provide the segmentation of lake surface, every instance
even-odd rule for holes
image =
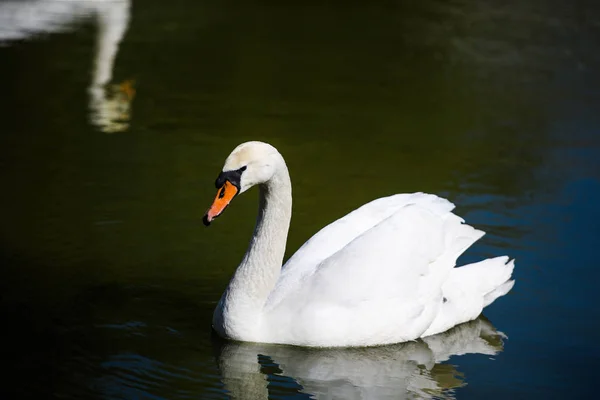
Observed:
[[[0,1],[0,166],[1,358],[3,365],[1,398],[122,399],[274,398],[373,399],[432,398],[485,399],[578,398],[595,395],[595,369],[600,361],[599,260],[600,222],[600,5],[591,1],[492,2],[487,0],[379,2],[211,2],[194,0],[96,1]],[[295,191],[288,257],[317,230],[370,200],[393,193],[423,191],[448,197],[467,222],[489,233],[459,259],[459,265],[504,253],[516,258],[515,289],[489,307],[480,319],[428,340],[367,349],[318,349],[223,342],[211,334],[211,313],[247,246],[255,222],[257,190],[240,197],[210,229],[202,225],[202,216],[215,195],[214,181],[231,149],[246,140],[264,140],[276,146],[286,158]]]

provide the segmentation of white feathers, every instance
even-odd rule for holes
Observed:
[[[322,229],[303,245],[279,271],[284,250],[291,204],[291,186],[284,161],[275,165],[274,178],[262,184],[268,189],[261,190],[259,220],[246,256],[215,312],[216,330],[224,336],[244,340],[312,346],[368,346],[406,341],[444,331],[456,325],[476,318],[485,306],[509,291],[513,283],[510,279],[514,263],[506,257],[493,258],[455,269],[456,259],[485,233],[465,224],[463,220],[451,212],[455,205],[444,199],[425,193],[400,194],[372,201]],[[235,166],[244,164],[244,156],[253,163],[258,163],[252,144],[244,146],[244,154],[235,152]],[[224,326],[246,327],[228,332]]]

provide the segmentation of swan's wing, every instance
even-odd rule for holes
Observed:
[[[443,303],[442,286],[460,254],[484,234],[463,223],[462,219],[450,212],[452,204],[434,196],[418,195],[425,201],[406,202],[389,216],[355,237],[347,244],[310,268],[304,266],[302,273],[289,271],[273,292],[279,301],[267,304],[267,312],[277,323],[272,325],[274,335],[289,335],[285,340],[290,343],[328,345],[366,345],[399,342],[419,338],[431,324]]]
[[[435,214],[441,216],[449,213],[455,207],[452,203],[435,195],[419,193],[399,194],[374,200],[351,212],[342,218],[326,226],[307,241],[287,262],[283,267],[281,275],[276,287],[271,294],[267,303],[267,308],[271,308],[278,304],[290,291],[294,291],[299,283],[312,274],[323,261],[339,251],[356,238],[399,211],[406,206],[414,204]],[[402,244],[401,240],[395,239],[394,245]]]

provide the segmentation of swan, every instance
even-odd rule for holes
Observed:
[[[454,205],[446,199],[426,193],[398,194],[371,201],[322,229],[311,238],[282,266],[292,211],[292,193],[289,172],[282,155],[270,144],[252,141],[238,145],[229,156],[216,180],[217,195],[202,219],[207,226],[222,213],[234,198],[257,184],[259,188],[259,207],[256,225],[247,250],[218,303],[213,314],[213,329],[222,337],[238,341],[284,344],[313,347],[349,347],[383,345],[409,341],[443,332],[457,325],[477,318],[484,308],[513,288],[512,273],[515,261],[502,256],[455,268],[457,258],[485,233],[470,226],[452,212]]]

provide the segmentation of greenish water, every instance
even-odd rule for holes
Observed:
[[[598,340],[600,313],[597,307],[600,183],[600,14],[596,3],[541,0],[535,3],[478,1],[367,2],[208,2],[188,0],[129,2],[83,1],[0,2],[0,119],[0,195],[1,332],[4,372],[0,393],[6,398],[184,399],[189,398],[494,398],[576,398],[593,394],[594,369],[600,359]],[[212,227],[204,228],[201,218],[214,196],[214,181],[227,155],[240,141],[263,140],[275,145],[287,159],[294,190],[293,218],[287,251],[288,256],[321,227],[374,198],[401,192],[425,191],[441,195],[456,203],[458,215],[489,233],[460,259],[461,264],[504,253],[517,258],[515,289],[485,310],[485,317],[430,340],[373,349],[313,350],[290,347],[225,343],[211,336],[211,312],[244,252],[255,221],[257,192],[242,195]],[[135,96],[113,86],[134,79]],[[93,88],[108,69],[110,86]]]

